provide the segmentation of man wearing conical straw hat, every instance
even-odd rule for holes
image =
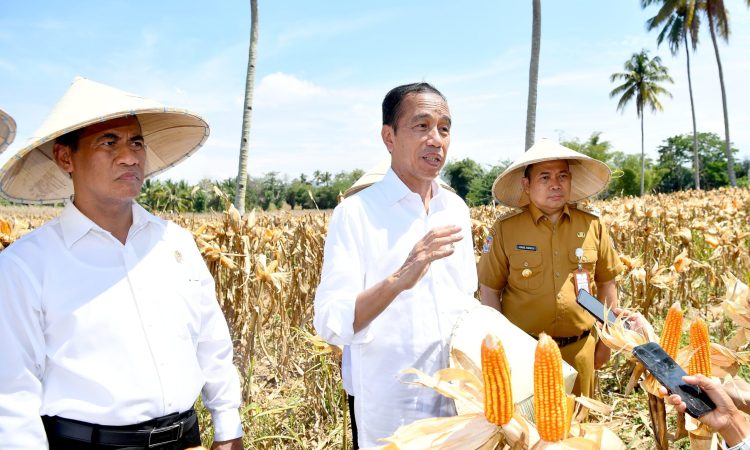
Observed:
[[[492,193],[502,204],[519,209],[499,218],[493,226],[483,246],[478,271],[482,303],[495,307],[524,331],[534,336],[544,332],[554,337],[560,347],[563,358],[576,369],[579,374],[574,389],[575,394],[592,395],[595,368],[609,360],[610,350],[595,338],[593,317],[576,303],[577,289],[587,289],[610,307],[618,305],[615,278],[623,268],[607,231],[595,214],[578,208],[574,203],[602,192],[610,178],[610,170],[606,164],[546,139],[541,139],[495,179]]]
[[[181,161],[201,146],[208,134],[208,125],[199,116],[78,77],[28,144],[0,170],[0,196],[27,203],[67,201],[61,215],[0,251],[0,417],[0,443],[6,449],[87,449],[142,448],[181,449],[200,445],[200,434],[193,405],[199,393],[212,415],[215,431],[215,448],[241,449],[240,391],[238,374],[232,363],[232,346],[228,328],[215,297],[213,280],[189,232],[172,223],[151,215],[134,201],[145,178]]]

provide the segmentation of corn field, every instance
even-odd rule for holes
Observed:
[[[235,341],[235,361],[242,375],[244,401],[242,409],[246,448],[258,449],[277,448],[303,449],[350,448],[346,400],[339,377],[340,351],[316,338],[312,325],[314,292],[319,280],[329,213],[316,212],[247,213],[243,218],[232,207],[225,213],[195,215],[185,214],[167,217],[191,231],[216,282],[216,293]],[[738,326],[726,317],[720,305],[726,290],[722,277],[731,273],[746,284],[750,275],[750,189],[721,189],[595,202],[627,269],[618,279],[620,305],[643,312],[659,333],[670,305],[679,301],[687,318],[700,317],[708,324],[712,342],[724,344],[732,338]],[[599,399],[613,407],[609,414],[591,414],[591,421],[607,423],[630,448],[655,448],[646,394],[641,388],[625,395],[635,363],[627,356],[619,353],[599,373]],[[35,207],[0,207],[0,250],[58,213],[58,209]],[[481,207],[471,209],[474,241],[477,255],[492,222],[505,208]],[[212,441],[209,415],[199,407],[206,445]],[[668,448],[690,448],[686,438],[673,437]],[[674,427],[675,415],[667,411],[669,427]]]

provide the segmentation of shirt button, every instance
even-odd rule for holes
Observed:
[[[558,250],[555,250],[554,253],[555,256],[558,256],[559,253]]]
[[[529,265],[529,263],[528,262],[524,262],[524,267],[528,267]]]
[[[555,274],[556,277],[559,277],[560,275],[559,271],[558,273],[557,271]]]
[[[562,298],[562,296],[559,292],[556,297],[557,297],[558,300]]]

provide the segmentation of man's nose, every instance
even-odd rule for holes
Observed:
[[[141,154],[145,151],[142,148],[138,149],[133,148],[128,142],[123,144],[119,145],[117,156],[117,162],[121,164],[128,165],[136,165],[140,163],[142,157]]]
[[[439,131],[438,127],[433,127],[429,134],[429,139],[428,144],[435,147],[442,147],[444,138]]]

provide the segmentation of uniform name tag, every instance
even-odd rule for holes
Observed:
[[[537,247],[532,245],[518,244],[517,243],[516,247],[518,250],[535,251],[537,250]]]

